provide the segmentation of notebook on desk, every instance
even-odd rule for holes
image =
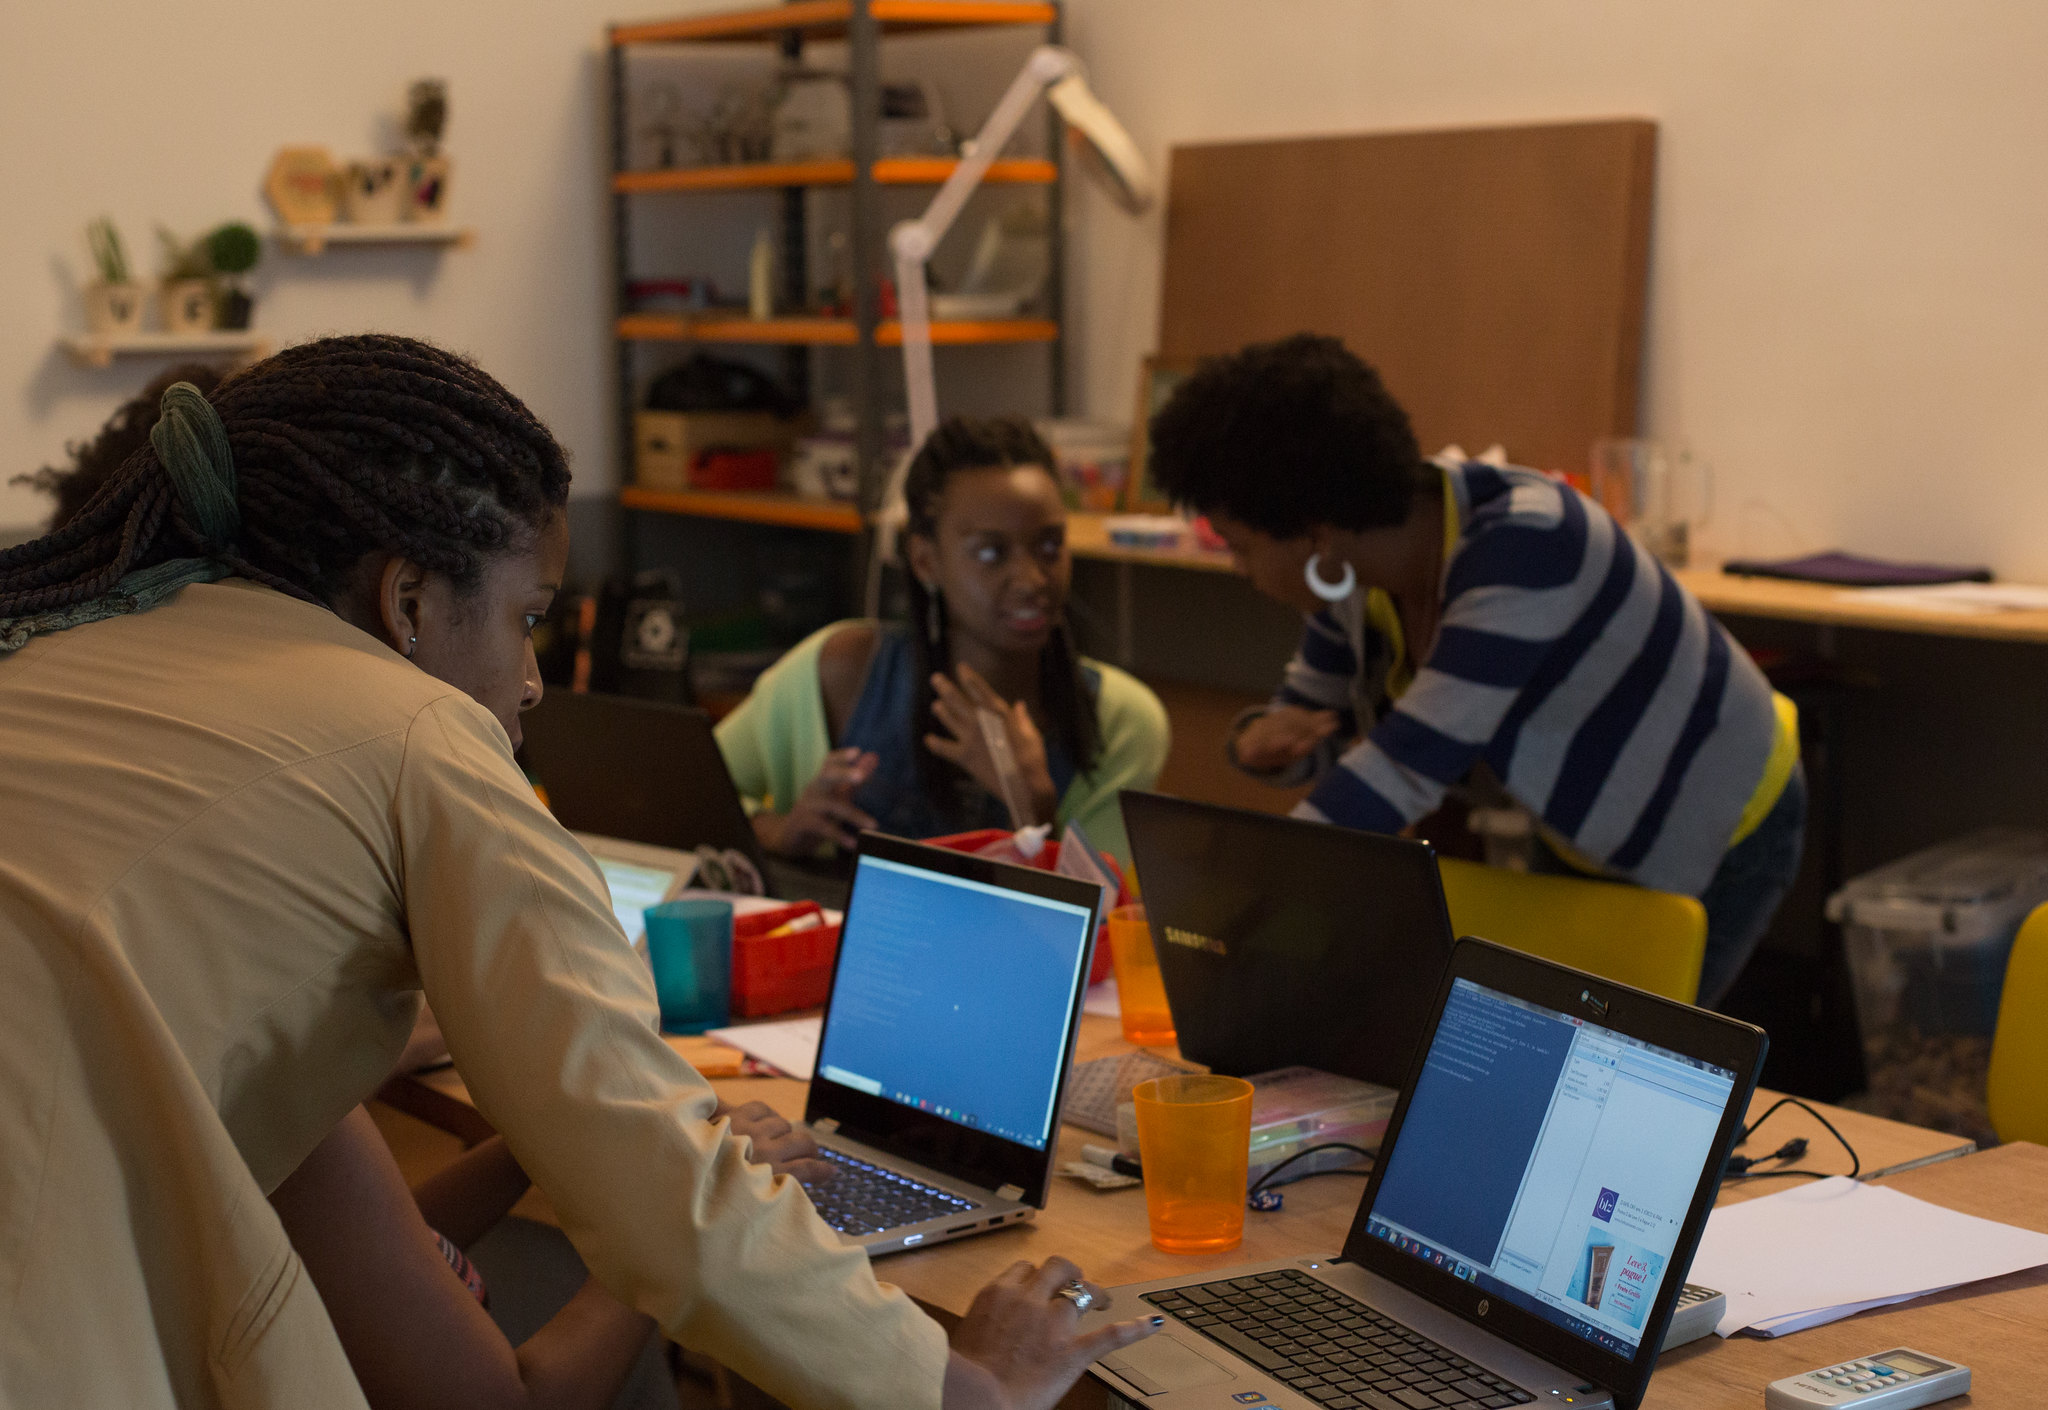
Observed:
[[[1102,897],[1098,884],[870,833],[862,836],[804,1116],[823,1156],[840,1167],[837,1178],[808,1187],[813,1203],[843,1238],[880,1254],[966,1236],[1030,1219],[1044,1203],[1052,1172],[1060,1102],[1073,1053]]]
[[[1403,1078],[1454,940],[1434,852],[1426,843],[1126,789],[1120,801],[1182,1056],[1220,1073],[1241,1076],[1300,1064],[1392,1088]]]
[[[1759,1072],[1767,1040],[1752,1026],[1469,938],[1458,942],[1343,1251],[1114,1288],[1109,1318],[1164,1313],[1164,1330],[1097,1363],[1092,1372],[1132,1402],[1169,1410],[1236,1410],[1248,1404],[1285,1410],[1497,1410],[1523,1404],[1634,1408],[1642,1398]]]

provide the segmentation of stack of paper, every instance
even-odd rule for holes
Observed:
[[[2048,1263],[2048,1235],[1961,1214],[1886,1188],[1835,1177],[1713,1211],[1686,1281],[1724,1291],[1728,1308],[1715,1330],[1724,1338],[1747,1328],[1766,1336],[1781,1336],[1862,1311]]]
[[[822,1019],[816,1015],[797,1019],[744,1024],[710,1030],[708,1035],[782,1071],[792,1077],[806,1082],[812,1078],[822,1031]]]

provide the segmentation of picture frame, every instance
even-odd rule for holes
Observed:
[[[1174,391],[1197,367],[1195,359],[1167,358],[1154,354],[1143,358],[1137,391],[1130,457],[1121,508],[1127,513],[1168,514],[1173,512],[1172,502],[1152,481],[1149,472],[1149,424],[1153,415],[1163,407]]]

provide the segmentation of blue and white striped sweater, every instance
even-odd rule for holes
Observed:
[[[1299,815],[1371,830],[1393,832],[1436,808],[1445,790],[1483,760],[1513,795],[1578,852],[1620,876],[1661,889],[1698,895],[1710,881],[1769,759],[1777,724],[1769,684],[1741,648],[1603,509],[1560,483],[1531,471],[1469,463],[1445,469],[1445,484],[1458,503],[1460,534],[1444,570],[1444,601],[1435,648],[1396,703],[1386,700],[1390,644],[1365,620],[1364,593],[1311,618],[1276,700],[1341,711],[1344,748],[1296,811]]]

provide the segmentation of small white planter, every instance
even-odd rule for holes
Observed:
[[[142,329],[145,303],[145,291],[142,285],[132,282],[109,283],[102,281],[88,286],[83,290],[88,329],[95,335],[123,335],[137,333]]]
[[[386,225],[398,223],[404,216],[410,190],[404,160],[397,158],[373,158],[350,163],[343,177],[340,211],[343,221],[364,225]]]
[[[163,330],[174,335],[211,331],[214,325],[214,298],[211,283],[203,279],[165,281],[160,292]]]

